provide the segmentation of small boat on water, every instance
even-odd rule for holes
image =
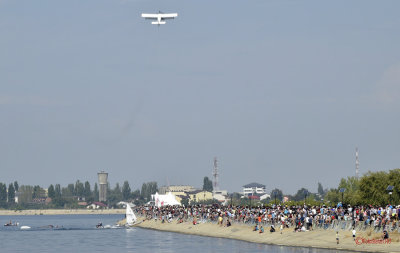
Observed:
[[[96,226],[96,228],[104,228],[103,224],[101,223],[103,222],[99,222]]]
[[[19,223],[18,222],[12,223],[11,221],[8,223],[4,224],[4,226],[19,226]]]
[[[31,227],[27,226],[21,226],[21,228],[19,229],[24,230],[31,229]]]

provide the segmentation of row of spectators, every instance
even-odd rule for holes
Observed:
[[[211,205],[175,206],[165,206],[161,207],[149,206],[139,206],[135,207],[135,212],[150,219],[155,219],[164,222],[172,222],[174,219],[178,222],[191,221],[195,224],[199,222],[216,222],[221,225],[235,223],[269,225],[281,225],[284,227],[293,227],[297,230],[304,229],[309,230],[316,226],[326,228],[338,221],[346,221],[350,222],[353,228],[360,224],[377,228],[384,228],[389,226],[393,229],[398,228],[399,224],[400,210],[400,206],[387,205],[386,207],[370,206],[344,206],[330,207],[325,205],[319,206],[285,206],[281,205],[275,206],[260,206],[256,207],[242,206],[223,206],[216,204]]]

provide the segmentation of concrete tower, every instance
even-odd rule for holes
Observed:
[[[107,187],[108,183],[107,181],[108,177],[108,173],[102,171],[98,173],[99,191],[99,201],[104,202],[108,201],[107,200]]]

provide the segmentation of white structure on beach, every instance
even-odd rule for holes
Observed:
[[[263,195],[266,193],[265,188],[266,190],[266,186],[258,183],[253,182],[253,183],[248,184],[243,186],[243,195],[247,196],[258,195]]]
[[[151,195],[152,200],[154,201],[154,205],[158,207],[160,207],[170,205],[170,206],[177,205],[181,205],[181,203],[177,201],[174,195],[170,192],[169,193],[164,195],[158,194],[158,192],[157,192],[153,195]]]

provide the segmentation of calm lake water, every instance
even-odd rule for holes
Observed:
[[[64,215],[44,216],[0,216],[0,252],[102,252],[175,252],[179,253],[216,252],[220,253],[225,252],[242,252],[301,253],[340,252],[335,250],[322,250],[303,248],[275,246],[251,243],[234,240],[188,235],[137,228],[129,229],[121,228],[99,229],[95,228],[96,224],[101,221],[105,225],[113,225],[124,215]],[[28,226],[32,228],[28,230],[21,230],[20,227],[4,227],[3,225],[11,220],[20,222],[20,226]],[[59,229],[49,229],[47,225],[59,226]]]

